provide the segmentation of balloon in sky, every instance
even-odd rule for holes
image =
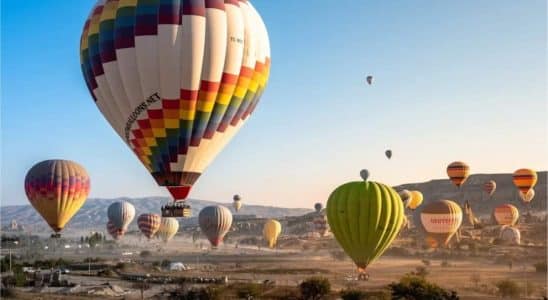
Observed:
[[[523,202],[526,204],[530,203],[533,199],[535,195],[535,191],[534,189],[530,189],[525,195],[522,191],[519,191],[519,195]]]
[[[496,183],[494,180],[490,180],[486,182],[485,182],[483,186],[484,191],[490,196],[492,196],[496,189]]]
[[[322,203],[318,203],[320,202],[316,203],[315,202],[314,208],[317,213],[319,213],[323,208],[323,207]]]
[[[391,159],[392,155],[392,151],[391,150],[387,150],[386,149],[385,154],[388,159]]]
[[[466,163],[458,161],[450,163],[447,168],[447,172],[448,176],[455,186],[459,187],[465,182],[468,177],[470,172],[470,168],[469,167]]]
[[[213,206],[208,206],[202,209],[199,214],[198,220],[201,231],[205,234],[208,239],[213,246],[216,247],[221,243],[225,235],[231,227],[233,218],[230,210],[223,206],[217,205]]]
[[[86,84],[96,105],[112,127],[137,156],[160,186],[166,186],[176,201],[185,199],[193,185],[210,163],[246,122],[257,106],[267,83],[270,67],[270,46],[266,27],[258,13],[249,1],[196,0],[182,1],[128,1],[102,0],[97,2],[85,23],[81,37],[80,46],[81,67]]]
[[[237,213],[241,208],[242,206],[241,200],[241,197],[238,195],[234,195],[233,198],[234,202],[233,203],[233,207]]]
[[[409,207],[410,204],[412,200],[412,195],[410,191],[404,189],[398,193],[400,197],[405,208]]]
[[[519,169],[514,172],[513,177],[513,181],[516,187],[522,192],[526,194],[528,191],[536,185],[538,177],[536,172],[534,170],[530,169]]]
[[[279,222],[273,219],[268,219],[264,225],[263,230],[263,237],[267,242],[269,248],[274,248],[277,242],[278,237],[281,233],[282,226]]]
[[[118,240],[123,236],[125,232],[119,228],[114,225],[111,221],[108,221],[106,226],[107,230],[107,232],[111,235],[113,239]]]
[[[498,225],[508,225],[512,226],[515,225],[519,217],[519,213],[518,209],[514,206],[510,204],[503,204],[494,208],[493,215]]]
[[[425,205],[420,214],[421,223],[427,234],[426,240],[431,248],[445,247],[461,225],[463,216],[462,210],[458,204],[449,200],[440,200]]]
[[[336,239],[343,249],[352,259],[360,272],[365,272],[366,267],[383,253],[396,237],[403,223],[404,207],[401,199],[395,190],[390,187],[380,183],[363,180],[363,181],[348,182],[336,188],[329,197],[326,210],[329,226]]]
[[[25,191],[30,203],[56,233],[60,232],[68,222],[84,204],[90,191],[90,179],[85,169],[80,165],[75,162],[64,160],[47,160],[36,164],[28,172],[25,179]]]
[[[499,237],[503,242],[503,243],[513,245],[519,245],[521,241],[521,234],[519,230],[517,228],[504,225],[501,229]]]
[[[373,82],[373,76],[370,75],[366,77],[366,80],[369,85],[371,85]]]
[[[148,213],[146,214],[140,214],[137,220],[138,224],[138,227],[143,234],[149,239],[151,239],[156,233],[160,227],[161,221],[162,218],[159,215],[155,214]]]
[[[422,204],[423,200],[423,194],[419,191],[413,190],[415,191],[410,191],[411,196],[411,200],[409,204],[409,208],[412,210],[414,210]]]
[[[127,230],[129,224],[131,223],[135,216],[135,207],[131,203],[124,201],[120,201],[111,204],[108,208],[107,213],[109,221],[113,223],[113,225],[122,230]]]
[[[162,241],[167,242],[171,240],[175,235],[178,231],[179,227],[179,223],[176,218],[168,217],[164,217],[161,219],[161,223],[159,228],[156,234]]]

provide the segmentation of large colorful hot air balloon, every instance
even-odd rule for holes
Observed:
[[[137,220],[138,224],[138,227],[143,234],[144,235],[149,239],[151,239],[156,233],[160,227],[161,221],[162,218],[159,215],[155,214],[148,213],[144,214],[140,214]]]
[[[135,216],[135,207],[130,203],[125,201],[116,202],[111,204],[108,208],[107,213],[109,221],[113,223],[114,226],[120,229],[125,231],[134,218]]]
[[[31,204],[55,232],[59,233],[85,202],[90,190],[90,179],[85,169],[78,163],[66,160],[47,160],[36,164],[28,172],[25,179],[25,192]],[[60,234],[54,234],[56,238]]]
[[[386,150],[385,152],[385,156],[389,159],[391,159],[392,155],[392,150]]]
[[[456,161],[448,165],[447,169],[447,173],[450,179],[453,183],[455,186],[459,187],[465,182],[468,177],[470,172],[470,168],[469,167],[466,163],[458,161]]]
[[[320,202],[314,204],[314,209],[316,213],[322,212],[320,211],[324,208],[323,207],[322,203],[318,203]]]
[[[365,274],[366,267],[382,254],[389,246],[396,237],[402,226],[404,214],[404,207],[401,199],[395,190],[383,184],[369,181],[362,177],[364,181],[349,182],[336,188],[329,197],[326,209],[329,226],[336,239],[343,249],[352,259],[357,266],[360,273]]]
[[[401,199],[404,206],[404,208],[408,208],[412,200],[412,195],[410,192],[410,191],[404,189],[398,193]]]
[[[282,228],[281,223],[276,220],[272,219],[268,219],[264,225],[263,230],[263,237],[266,241],[268,245],[269,248],[273,248],[276,246],[277,240],[279,236],[281,233]]]
[[[234,195],[233,198],[233,207],[237,213],[240,210],[242,206],[241,200],[241,197],[238,195]]]
[[[411,197],[410,203],[409,204],[409,208],[412,210],[414,210],[422,204],[423,200],[423,194],[419,191],[413,190],[415,191],[410,191]]]
[[[513,181],[515,185],[522,193],[527,194],[528,191],[536,185],[538,177],[536,172],[534,170],[530,169],[519,169],[514,172],[513,177]]]
[[[198,0],[180,1],[133,1],[99,0],[93,9],[83,28],[80,45],[81,67],[85,81],[95,103],[112,127],[137,156],[160,186],[166,186],[175,200],[184,200],[193,185],[210,163],[245,123],[258,104],[267,83],[270,67],[270,48],[268,35],[264,22],[249,1]]]
[[[198,220],[201,231],[204,233],[212,245],[212,246],[217,247],[222,241],[225,235],[231,227],[233,218],[230,210],[223,206],[216,205],[214,206],[208,206],[202,209],[199,214]]]
[[[427,242],[431,248],[446,247],[452,236],[456,233],[462,222],[463,214],[459,205],[453,201],[447,200],[439,200],[425,205],[420,214],[421,223],[427,234]]]
[[[519,195],[522,200],[524,204],[529,204],[533,199],[535,195],[535,191],[534,189],[530,189],[525,195],[522,191],[519,191]]]
[[[514,206],[510,204],[503,204],[494,208],[493,213],[494,218],[499,225],[507,225],[511,226],[515,225],[519,217],[519,213],[518,209]]]
[[[116,227],[114,223],[110,221],[108,221],[106,226],[107,230],[107,232],[111,235],[113,239],[118,240],[124,235],[125,231],[121,229],[118,227]]]
[[[519,245],[521,241],[521,234],[519,230],[517,228],[505,225],[502,225],[499,237],[505,245],[506,244],[515,245]]]
[[[178,231],[179,227],[179,223],[176,218],[173,218],[165,217],[161,219],[161,223],[159,228],[156,234],[162,241],[167,242],[171,240],[175,235]]]
[[[484,191],[490,196],[492,196],[496,189],[496,183],[494,180],[490,180],[486,182],[485,182],[483,186]]]

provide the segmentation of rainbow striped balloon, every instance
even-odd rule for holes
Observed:
[[[88,88],[99,109],[113,128],[133,151],[155,179],[159,185],[166,186],[176,200],[186,199],[192,186],[204,170],[246,122],[255,109],[267,84],[270,67],[270,46],[266,27],[258,13],[248,0],[99,0],[84,25],[80,43],[81,68]]]
[[[28,172],[25,179],[25,192],[31,204],[55,232],[60,232],[68,222],[84,204],[90,191],[90,179],[86,171],[82,166],[75,162],[66,160],[47,160],[36,164]]]
[[[125,233],[125,231],[115,226],[113,222],[109,221],[108,221],[106,226],[107,230],[107,232],[114,238],[112,239],[119,240]]]
[[[494,218],[499,225],[507,225],[511,226],[515,225],[517,221],[519,218],[519,213],[518,209],[514,206],[510,204],[503,204],[494,208],[493,213]]]
[[[468,177],[470,172],[470,168],[469,167],[466,163],[458,161],[450,163],[447,168],[447,172],[448,176],[455,186],[459,187],[465,182]]]
[[[522,193],[527,194],[529,190],[535,186],[537,182],[538,178],[537,174],[534,170],[530,169],[527,169],[523,168],[525,169],[519,169],[514,172],[513,177],[513,181],[515,185]]]
[[[139,230],[149,239],[153,237],[155,233],[159,230],[161,223],[161,218],[159,215],[155,214],[140,214],[137,221]]]

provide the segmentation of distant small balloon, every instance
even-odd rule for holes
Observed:
[[[519,191],[519,195],[522,200],[525,204],[529,204],[533,199],[535,195],[535,190],[531,188],[526,194],[521,191]]]
[[[366,80],[369,85],[371,85],[373,82],[373,76],[370,75],[366,77]]]
[[[323,205],[322,204],[318,202],[319,203],[315,203],[314,208],[316,212],[320,212],[323,208]]]
[[[391,159],[392,155],[392,151],[391,150],[387,150],[386,149],[385,154],[388,159]]]
[[[360,175],[363,180],[366,181],[368,180],[369,176],[370,175],[368,170],[367,169],[363,169],[360,171]]]
[[[492,196],[496,189],[496,182],[494,180],[490,180],[484,183],[484,191],[490,196]]]

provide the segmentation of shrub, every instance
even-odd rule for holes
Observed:
[[[331,287],[330,283],[328,279],[323,277],[312,277],[302,282],[299,286],[302,297],[306,300],[317,300],[330,293]]]
[[[411,272],[411,275],[417,276],[418,277],[425,278],[429,273],[428,269],[426,267],[422,266],[417,266],[416,269],[416,271]]]
[[[128,265],[127,263],[120,262],[115,265],[115,269],[122,270],[123,270],[127,269]]]
[[[497,287],[499,295],[503,298],[518,298],[521,290],[518,284],[514,281],[509,279],[505,279],[505,280],[498,281],[495,285]]]
[[[455,300],[459,299],[455,291],[448,291],[436,285],[425,280],[424,278],[415,276],[405,276],[397,283],[393,283],[388,286],[392,292],[392,299],[396,300],[411,299],[428,299],[451,300]]]
[[[171,261],[166,259],[165,259],[161,261],[161,266],[165,268],[169,267],[169,266],[171,263]]]
[[[236,292],[239,299],[245,298],[243,299],[254,298],[259,297],[261,293],[261,290],[258,284],[244,284],[243,285],[239,285]]]
[[[430,266],[431,265],[431,261],[426,259],[423,259],[422,262],[425,266]]]
[[[0,287],[0,297],[5,298],[15,298],[15,290],[11,287],[5,287],[7,288],[2,287],[1,289]]]
[[[340,294],[342,299],[345,300],[362,300],[366,299],[366,293],[362,291],[358,290],[348,289],[350,290],[342,290]]]
[[[548,269],[547,266],[547,262],[545,261],[541,262],[539,262],[534,264],[534,265],[536,272],[542,273],[546,273]]]
[[[139,257],[147,258],[145,257],[149,257],[153,254],[151,252],[147,250],[142,250],[144,251],[141,251],[139,255],[141,256]]]
[[[531,281],[527,281],[525,285],[524,286],[526,296],[529,297],[533,295],[537,289],[537,286]]]

